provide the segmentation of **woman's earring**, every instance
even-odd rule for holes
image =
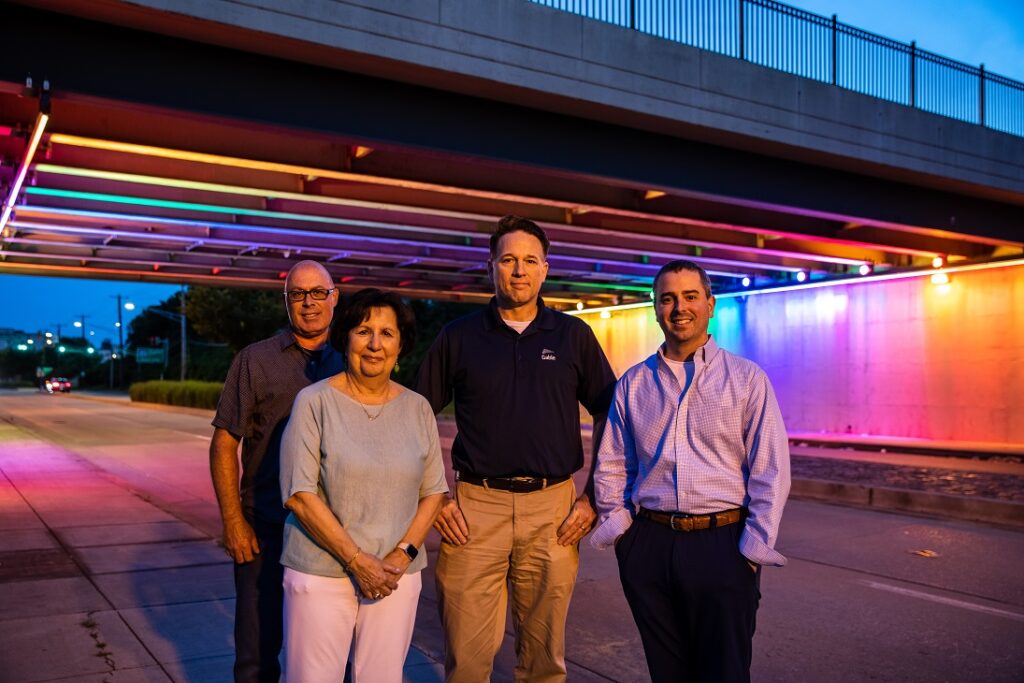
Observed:
[[[400,368],[399,364],[396,362],[393,369],[393,374],[397,374]]]

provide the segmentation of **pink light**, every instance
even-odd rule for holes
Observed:
[[[278,278],[280,279],[284,279],[288,276],[286,271],[280,271],[278,274]]]
[[[48,115],[40,112],[37,116],[28,147],[20,165],[0,215],[0,232],[5,228],[15,205],[31,163],[39,144],[49,118]]]
[[[217,275],[221,273],[221,268],[219,267],[216,267],[212,268],[211,272],[213,275]]]
[[[861,276],[865,276],[869,275],[872,271],[871,266],[867,264],[863,264],[859,267],[858,271]]]
[[[354,281],[357,277],[350,275],[346,276],[344,276],[339,280],[343,284],[348,283]]]

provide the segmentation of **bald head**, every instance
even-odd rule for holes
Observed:
[[[301,280],[305,283],[316,277],[320,280],[320,286],[328,289],[332,287],[333,283],[330,275],[324,266],[317,262],[312,260],[304,260],[295,264],[289,271],[285,280],[285,291],[293,289],[293,285],[296,281]],[[311,288],[311,285],[306,284],[301,288]]]

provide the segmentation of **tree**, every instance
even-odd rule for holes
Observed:
[[[186,312],[190,325],[200,335],[210,341],[226,343],[232,352],[236,353],[249,344],[273,335],[288,323],[285,303],[280,290],[255,290],[231,288],[215,288],[195,286],[189,289],[186,299]]]

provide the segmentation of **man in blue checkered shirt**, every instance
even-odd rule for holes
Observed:
[[[620,377],[598,454],[595,482],[599,524],[590,541],[596,548],[614,545],[624,591],[640,633],[652,681],[748,681],[762,565],[784,566],[786,559],[773,548],[790,485],[788,441],[777,401],[767,375],[754,363],[717,347],[707,330],[715,305],[708,276],[696,263],[680,260],[663,265],[654,282],[654,309],[666,342],[655,353]]]

